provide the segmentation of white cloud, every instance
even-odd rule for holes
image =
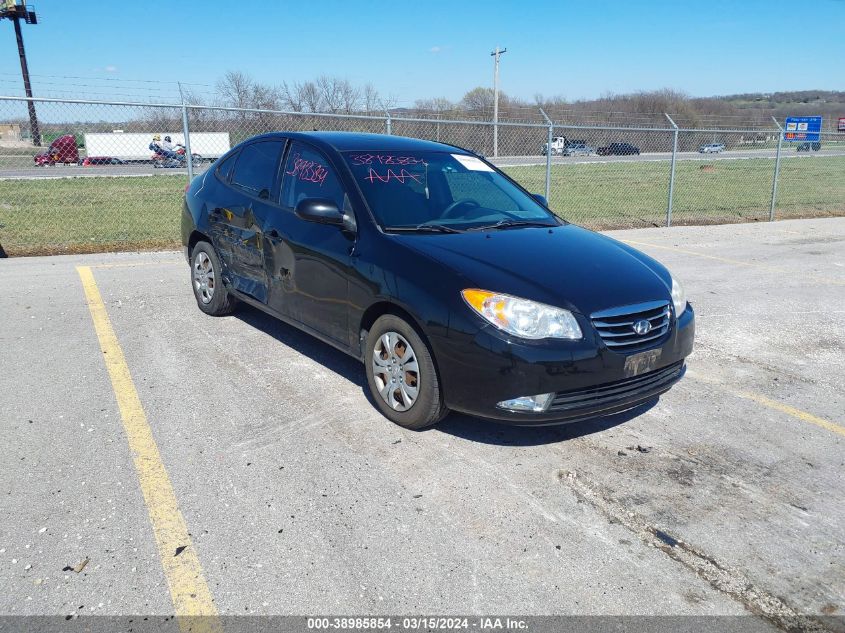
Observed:
[[[114,73],[118,71],[117,67],[113,65],[107,65],[103,70],[106,72],[110,73]]]
[[[433,47],[429,49],[429,52],[436,54],[442,52],[443,48],[444,47],[438,46],[433,46]]]

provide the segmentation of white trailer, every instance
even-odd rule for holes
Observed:
[[[184,135],[180,132],[165,132],[133,133],[116,132],[112,133],[85,133],[84,138],[86,153],[88,157],[99,156],[107,156],[127,160],[150,160],[152,153],[149,146],[155,134],[159,134],[162,139],[169,135],[174,146],[180,143],[184,143]],[[204,159],[217,159],[231,148],[229,132],[220,133],[192,133],[190,137],[192,153],[201,155]]]

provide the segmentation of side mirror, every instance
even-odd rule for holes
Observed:
[[[535,199],[541,204],[545,207],[548,208],[548,202],[544,195],[534,193],[536,194],[532,194]]]
[[[327,199],[315,198],[307,198],[300,201],[295,208],[295,214],[301,219],[312,222],[331,225],[342,226],[344,223],[344,217],[338,208],[335,202]]]

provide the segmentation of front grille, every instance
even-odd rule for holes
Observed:
[[[548,411],[563,411],[601,407],[611,408],[614,404],[628,400],[634,400],[639,396],[645,396],[670,385],[679,378],[683,368],[683,361],[679,361],[664,368],[639,376],[604,385],[577,390],[557,393]]]
[[[666,301],[656,301],[636,305],[619,307],[594,313],[591,316],[592,323],[598,332],[606,346],[612,350],[626,353],[653,346],[660,342],[668,335],[672,317],[670,304]],[[635,328],[639,323],[641,328],[643,322],[648,324],[647,328],[643,327],[642,333],[638,333]]]

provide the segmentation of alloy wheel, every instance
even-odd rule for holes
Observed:
[[[203,304],[207,304],[211,302],[213,298],[215,287],[215,275],[213,266],[211,260],[206,252],[202,251],[198,251],[194,259],[193,270],[193,280],[195,291]]]
[[[379,338],[374,347],[372,355],[373,378],[380,396],[391,409],[402,412],[411,408],[418,398],[420,383],[419,367],[416,354],[407,339],[397,332],[388,331]]]

